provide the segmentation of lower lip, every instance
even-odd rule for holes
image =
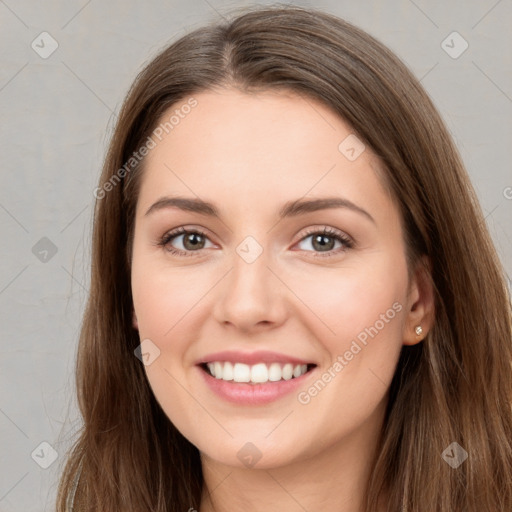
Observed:
[[[315,369],[314,368],[299,377],[287,380],[283,380],[258,384],[240,383],[218,379],[212,376],[202,368],[198,367],[206,383],[217,395],[226,400],[233,403],[245,405],[258,405],[267,404],[277,400],[282,397],[291,393],[299,388]]]

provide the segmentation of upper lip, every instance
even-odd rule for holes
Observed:
[[[200,359],[196,364],[201,364],[219,361],[219,362],[244,363],[249,365],[253,365],[259,363],[271,363],[275,362],[280,363],[292,363],[297,365],[314,364],[310,361],[280,353],[269,351],[263,351],[258,351],[253,352],[227,351],[223,351],[209,354]]]

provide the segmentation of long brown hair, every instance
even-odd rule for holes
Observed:
[[[286,89],[319,100],[337,113],[380,158],[385,167],[387,183],[402,213],[410,266],[422,255],[429,257],[435,293],[435,325],[421,344],[403,348],[391,386],[389,403],[378,451],[366,492],[366,512],[374,511],[381,496],[387,495],[389,512],[504,512],[512,510],[512,357],[511,312],[503,271],[486,228],[484,218],[462,162],[446,128],[426,92],[398,58],[369,34],[334,16],[317,10],[278,6],[251,9],[225,22],[206,25],[174,42],[149,63],[136,78],[120,111],[96,194],[90,293],[81,331],[75,381],[84,425],[66,463],[59,489],[57,512],[63,512],[79,471],[80,475],[76,498],[89,510],[148,512],[199,510],[203,479],[199,452],[170,422],[153,396],[141,363],[133,354],[141,339],[132,325],[132,302],[130,280],[130,248],[139,180],[144,161],[132,157],[152,134],[162,114],[172,106],[186,103],[197,93],[219,87],[235,87],[243,91]],[[467,451],[468,457],[456,470],[443,460],[443,451],[455,441]]]

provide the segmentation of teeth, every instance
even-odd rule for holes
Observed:
[[[207,364],[210,373],[213,377],[227,381],[232,381],[242,383],[258,383],[275,382],[283,379],[288,380],[299,377],[307,372],[307,365],[294,365],[290,363],[283,364],[277,363],[272,363],[268,365],[264,363],[259,363],[251,366],[246,364],[240,363],[220,362],[216,361]]]

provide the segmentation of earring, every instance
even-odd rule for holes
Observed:
[[[419,336],[423,333],[423,330],[421,326],[420,325],[416,327],[415,330],[416,335]]]

